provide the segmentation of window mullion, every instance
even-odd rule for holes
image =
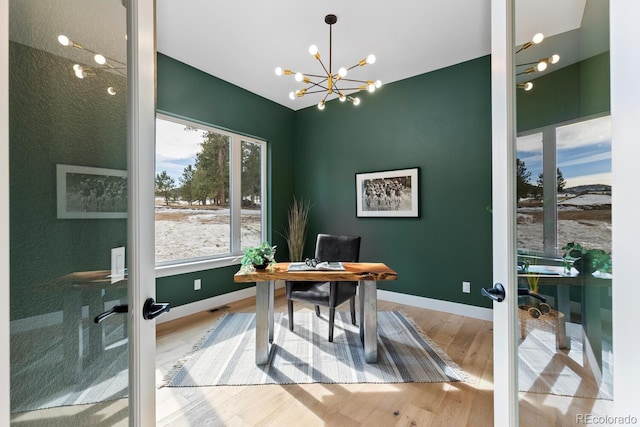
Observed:
[[[241,252],[241,204],[242,200],[241,187],[242,159],[241,144],[241,138],[236,135],[231,136],[230,163],[230,202],[231,250],[231,254],[236,254]]]

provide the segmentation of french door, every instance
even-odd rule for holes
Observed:
[[[98,421],[111,425],[151,426],[155,424],[155,320],[145,320],[144,302],[155,297],[153,191],[155,46],[153,0],[87,2],[80,0],[0,0],[0,207],[0,345],[3,349],[0,358],[0,425],[93,425]]]
[[[613,269],[612,276],[600,275],[576,278],[576,272],[559,264],[560,273],[549,281],[555,289],[547,299],[553,313],[564,312],[568,324],[575,320],[578,327],[577,340],[562,336],[562,341],[552,341],[547,346],[552,355],[548,367],[565,357],[570,361],[570,368],[580,371],[580,363],[591,368],[599,384],[612,383],[608,390],[612,396],[583,398],[585,383],[581,382],[560,398],[562,407],[553,406],[539,389],[531,393],[541,393],[530,401],[521,390],[525,377],[521,368],[521,346],[531,335],[528,329],[521,329],[523,304],[519,297],[518,268],[522,252],[518,253],[518,225],[516,210],[522,195],[517,188],[517,162],[516,79],[517,59],[514,55],[518,5],[526,3],[543,7],[547,2],[526,2],[522,0],[492,0],[493,226],[493,296],[499,296],[493,304],[494,320],[494,426],[613,424],[636,423],[640,420],[635,385],[640,379],[640,370],[634,360],[640,344],[629,332],[628,325],[637,318],[637,280],[634,273],[635,260],[629,254],[640,231],[636,217],[640,207],[635,174],[638,156],[637,142],[640,137],[637,120],[640,114],[640,91],[634,82],[637,59],[631,53],[633,40],[638,37],[637,23],[640,18],[640,8],[634,1],[576,2],[579,7],[607,6],[610,44],[610,70],[611,86],[610,115],[612,214],[611,222]],[[559,241],[545,246],[542,242],[550,236],[556,237],[556,230],[540,229],[538,235],[542,254],[559,249],[568,242]],[[564,131],[575,124],[559,124],[552,135],[553,144],[544,148],[554,150],[539,157],[556,156],[555,144],[565,144]],[[533,378],[534,386],[559,382],[567,372],[563,371],[550,377],[544,372]],[[557,170],[553,161],[545,171],[544,190],[557,191],[546,179]],[[563,282],[575,287],[565,304],[561,304]],[[541,270],[533,269],[525,288],[537,285]],[[597,326],[591,323],[589,311],[594,305],[598,316]],[[557,336],[560,332],[559,323],[554,320],[551,332]],[[581,357],[571,360],[568,356],[579,347]],[[579,22],[593,18],[589,13],[581,13]],[[552,198],[554,215],[561,198]],[[544,217],[557,225],[563,218]],[[602,327],[603,323],[610,329],[606,337]],[[598,333],[598,341],[591,340],[595,329]],[[573,162],[558,162],[558,168]],[[589,126],[587,121],[579,123],[581,127]],[[588,353],[596,357],[581,356]]]

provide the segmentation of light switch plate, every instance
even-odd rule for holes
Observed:
[[[463,293],[470,293],[470,282],[464,281],[462,283],[462,289]]]
[[[125,273],[125,247],[120,247],[116,248],[111,248],[111,283],[115,283],[124,279]]]

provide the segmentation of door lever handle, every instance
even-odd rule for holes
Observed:
[[[170,310],[170,303],[156,303],[153,298],[148,298],[145,302],[143,308],[143,316],[145,320],[151,320],[166,312]]]
[[[496,283],[493,287],[489,289],[481,288],[481,294],[497,302],[502,302],[505,297],[505,289],[501,283]]]
[[[110,310],[104,312],[95,317],[94,320],[95,323],[99,323],[108,317],[109,317],[114,314],[121,313],[127,313],[128,311],[128,304],[124,304],[120,305],[117,305],[113,306]]]

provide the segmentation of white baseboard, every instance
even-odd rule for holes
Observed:
[[[251,297],[256,297],[255,285],[251,287],[221,295],[172,308],[168,312],[157,318],[157,323],[163,323],[200,312],[213,309],[220,306]],[[284,281],[277,280],[275,287],[276,289],[284,287]]]
[[[473,306],[447,301],[428,298],[388,291],[382,290],[378,290],[377,294],[378,299],[391,302],[422,308],[449,313],[484,320],[493,321],[493,314],[492,309]]]
[[[379,299],[411,306],[445,312],[458,315],[491,321],[493,320],[493,314],[491,309],[422,297],[381,290],[378,290],[377,295]],[[173,308],[167,313],[157,318],[157,323],[162,323],[214,308],[243,299],[255,296],[255,287],[251,287]],[[276,289],[284,287],[284,281],[276,281]]]

